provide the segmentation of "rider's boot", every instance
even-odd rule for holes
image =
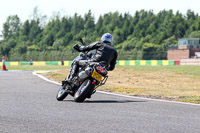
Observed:
[[[70,87],[68,87],[66,91],[73,94],[74,92],[73,88],[74,84],[73,83],[73,79],[76,75],[78,71],[79,68],[78,65],[74,65],[72,69],[71,73],[68,79],[67,79],[64,81],[68,83]]]
[[[67,84],[65,83],[72,84],[73,84],[73,79],[75,76],[78,70],[78,65],[73,65],[72,70],[71,68],[69,77],[62,81],[62,85]]]
[[[78,72],[79,66],[78,65],[74,65],[72,69],[71,73],[68,79],[67,79],[69,83],[73,84],[73,79],[76,75]]]

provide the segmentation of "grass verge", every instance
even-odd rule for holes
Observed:
[[[69,67],[64,66],[60,66],[54,65],[56,66],[51,65],[47,66],[36,66],[26,65],[24,66],[7,66],[7,69],[10,70],[16,70],[31,71],[46,70],[60,70],[69,69]]]
[[[101,90],[116,93],[135,96],[149,97],[152,98],[162,99],[178,101],[196,103],[200,103],[200,66],[162,66],[158,67],[146,66],[119,66],[113,71],[109,72],[109,77],[106,84],[103,86],[98,88],[98,90]],[[44,74],[51,79],[59,82],[65,78],[68,74],[70,70],[58,70],[60,71],[55,71]]]

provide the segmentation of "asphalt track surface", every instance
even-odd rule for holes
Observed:
[[[14,71],[0,71],[0,133],[200,133],[200,106],[192,105],[188,105],[177,103],[172,103],[124,97],[99,93],[95,93],[92,98],[87,100],[83,103],[75,103],[72,97],[68,96],[64,101],[60,102],[55,99],[59,86],[48,82],[32,74],[32,72]]]

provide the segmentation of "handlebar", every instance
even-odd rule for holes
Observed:
[[[78,44],[76,44],[72,47],[79,52],[80,52],[79,47],[80,49],[80,45]]]

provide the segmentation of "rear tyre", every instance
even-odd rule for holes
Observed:
[[[64,86],[61,86],[56,96],[56,98],[58,101],[62,101],[67,97],[68,93],[65,91],[66,85],[62,85]]]
[[[75,102],[83,102],[87,97],[91,95],[93,91],[95,86],[93,84],[92,86],[91,80],[88,79],[84,81],[81,86],[80,86],[75,94],[74,99]]]

